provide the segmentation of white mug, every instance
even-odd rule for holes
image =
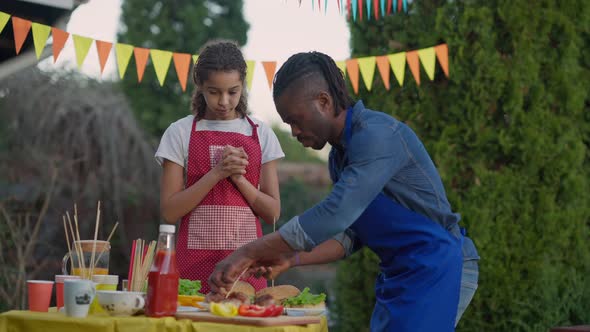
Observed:
[[[95,288],[96,284],[90,280],[83,279],[75,280],[77,279],[64,280],[64,306],[66,315],[70,317],[86,317],[88,314],[89,308],[95,296],[96,291]]]

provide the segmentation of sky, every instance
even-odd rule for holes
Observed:
[[[315,50],[323,52],[338,60],[348,59],[350,54],[349,41],[350,34],[344,16],[339,14],[336,2],[329,0],[328,11],[324,12],[322,0],[322,9],[320,13],[317,7],[312,10],[312,0],[303,0],[300,8],[298,0],[244,0],[244,15],[250,26],[247,43],[242,50],[247,60],[266,61],[277,61],[277,69],[291,55],[298,52]],[[102,40],[116,42],[116,34],[119,27],[119,21],[121,0],[90,0],[89,2],[78,7],[72,14],[66,29],[69,33]],[[249,106],[254,116],[270,124],[278,124],[288,131],[288,126],[282,124],[273,104],[271,92],[262,65],[258,62],[255,69],[252,87],[249,93]],[[104,80],[118,80],[114,50],[110,55],[103,74],[101,75],[96,48],[93,44],[81,69],[82,72],[91,77]],[[54,65],[52,57],[46,59],[42,65],[44,67],[58,67],[77,68],[72,38],[69,38],[57,62]],[[187,50],[168,50],[182,52]],[[172,63],[169,70],[174,70]]]

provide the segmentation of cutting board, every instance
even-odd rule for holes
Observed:
[[[241,325],[264,326],[275,326],[296,325],[319,324],[322,319],[318,316],[313,316],[293,317],[289,316],[269,317],[243,317],[241,316],[225,317],[214,315],[208,312],[180,312],[176,314],[176,319],[189,319],[194,321]]]

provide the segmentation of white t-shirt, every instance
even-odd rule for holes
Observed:
[[[167,159],[185,168],[188,160],[188,150],[194,115],[189,115],[169,125],[162,137],[155,155],[157,162],[162,166],[164,159]],[[262,155],[262,164],[284,157],[284,153],[276,136],[271,128],[264,123],[257,119],[250,117],[253,122],[258,125],[257,129]],[[197,131],[205,130],[214,131],[234,132],[250,136],[252,135],[252,127],[246,118],[237,118],[232,120],[199,120],[196,126]]]

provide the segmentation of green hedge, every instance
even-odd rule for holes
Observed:
[[[392,74],[390,91],[385,91],[378,73],[370,94],[361,82],[361,97],[368,107],[389,113],[409,124],[420,136],[438,167],[454,209],[463,215],[462,225],[467,227],[480,252],[480,288],[458,327],[457,331],[546,331],[554,325],[590,323],[590,187],[589,182],[590,92],[590,5],[582,0],[560,1],[502,1],[488,0],[458,1],[416,1],[410,3],[410,13],[392,15],[384,19],[351,24],[353,56],[376,55],[423,48],[445,42],[449,44],[450,78],[446,79],[437,63],[436,81],[431,82],[421,68],[422,85],[418,88],[408,69],[404,86],[400,88]],[[377,260],[373,254],[363,252],[341,264],[339,272],[336,312],[340,320],[338,331],[361,331],[367,327],[372,305],[373,284]]]

